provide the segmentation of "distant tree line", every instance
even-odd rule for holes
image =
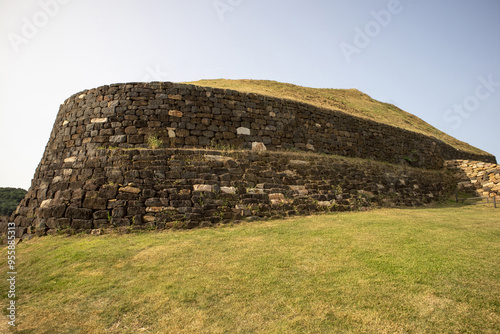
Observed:
[[[26,190],[18,188],[0,188],[0,215],[5,216],[10,216],[16,209],[21,200],[24,198],[27,192]]]

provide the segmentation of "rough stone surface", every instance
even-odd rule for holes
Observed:
[[[49,160],[63,161],[68,158],[79,156],[85,159],[92,150],[98,147],[146,148],[148,135],[158,136],[165,147],[181,147],[190,146],[202,148],[228,146],[251,150],[253,142],[263,142],[268,150],[292,149],[365,158],[413,166],[438,169],[442,167],[444,160],[465,159],[497,163],[492,155],[477,155],[460,151],[436,139],[424,135],[349,115],[339,111],[323,109],[299,102],[227,90],[166,82],[162,83],[135,83],[104,86],[75,94],[64,102],[58,114],[50,139],[50,147],[45,153],[42,163]]]
[[[51,229],[57,231],[98,233],[94,230],[121,227],[132,229],[205,226],[256,217],[263,218],[335,211],[362,210],[373,207],[417,206],[443,199],[451,194],[456,185],[456,180],[443,172],[367,161],[361,164],[356,160],[313,154],[305,156],[301,153],[237,151],[232,153],[210,150],[188,149],[96,149],[82,163],[74,162],[72,175],[64,175],[63,169],[57,169],[57,165],[38,171],[32,187],[12,218],[19,228],[19,238],[28,233],[43,235]],[[49,182],[57,176],[61,177],[57,183]]]
[[[240,135],[251,135],[251,130],[248,128],[244,127],[241,127],[237,128],[237,134]]]
[[[478,161],[460,160],[452,160],[445,163],[446,167],[455,173],[455,177],[459,180],[458,186],[458,190],[473,193],[480,197],[496,197],[496,198],[500,206],[500,165]]]
[[[260,142],[253,142],[252,145],[252,150],[255,151],[259,152],[266,151],[267,149],[264,143]]]
[[[180,84],[158,82],[119,84],[104,86],[75,94],[61,105],[46,149],[34,176],[30,190],[12,217],[19,237],[66,231],[70,233],[120,227],[121,231],[133,229],[206,226],[232,221],[318,212],[354,210],[382,206],[416,206],[438,200],[448,195],[456,185],[453,178],[441,172],[444,159],[467,159],[497,163],[492,155],[477,155],[460,151],[431,137],[348,115],[340,111],[325,110],[304,103],[233,91]],[[330,156],[334,154],[371,159],[372,163],[361,163]],[[489,179],[483,186],[484,190],[495,191],[497,184]],[[252,152],[253,143],[261,143],[268,151]],[[158,148],[148,149],[149,138],[157,138]],[[291,153],[290,151],[312,151],[316,153]],[[238,149],[231,155],[225,148]],[[376,160],[395,164],[380,163]]]

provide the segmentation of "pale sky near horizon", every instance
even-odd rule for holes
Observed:
[[[0,187],[19,187],[28,189],[49,138],[60,104],[68,97],[80,91],[112,83],[147,81],[169,81],[178,82],[220,78],[235,79],[265,79],[318,88],[356,88],[377,100],[392,103],[456,138],[500,157],[500,0],[308,0],[140,0],[0,0]]]

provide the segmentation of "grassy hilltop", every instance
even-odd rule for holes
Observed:
[[[421,119],[391,104],[381,102],[373,99],[369,96],[355,89],[321,89],[311,88],[273,81],[261,80],[238,80],[218,79],[216,80],[202,80],[187,83],[195,85],[240,91],[247,93],[254,93],[272,97],[288,99],[306,103],[322,108],[338,110],[356,116],[369,119],[436,138],[458,149],[468,152],[479,154],[490,154],[463,142],[458,140],[435,128]]]

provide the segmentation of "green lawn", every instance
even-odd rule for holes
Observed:
[[[333,214],[275,221],[246,223],[218,228],[125,235],[38,238],[18,245],[17,333],[400,333],[498,333],[500,329],[500,210],[487,206],[454,206],[441,208],[407,209],[387,209],[368,212]],[[5,306],[7,301],[7,282],[3,278],[0,285]],[[7,276],[6,251],[4,247],[0,270]],[[0,325],[0,332],[8,332],[5,316]]]

